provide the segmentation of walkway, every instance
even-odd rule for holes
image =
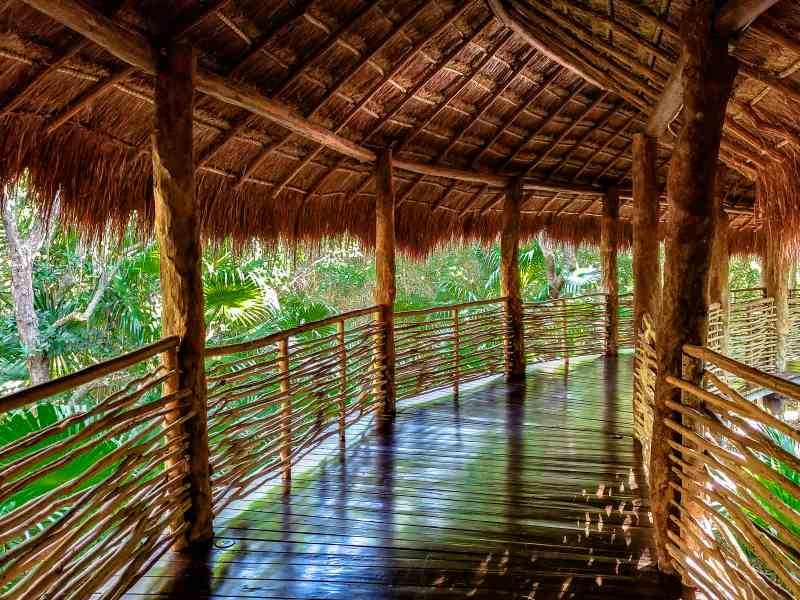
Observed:
[[[525,386],[509,386],[499,380],[464,393],[457,404],[450,398],[402,409],[392,431],[382,436],[371,432],[348,449],[345,461],[333,456],[294,481],[290,495],[274,491],[220,516],[229,520],[209,554],[201,558],[167,557],[133,588],[129,598],[331,598],[351,600],[393,598],[678,598],[654,570],[651,532],[640,467],[631,434],[631,356],[614,361],[595,359],[573,367],[568,375],[532,370]]]

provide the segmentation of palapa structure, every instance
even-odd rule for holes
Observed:
[[[501,239],[506,374],[511,381],[525,375],[524,309],[520,297],[517,251],[520,240],[541,232],[554,240],[602,247],[608,356],[618,348],[617,249],[632,246],[636,281],[635,326],[648,314],[655,317],[657,349],[649,475],[659,563],[664,571],[694,565],[673,542],[681,532],[675,512],[684,491],[672,475],[682,397],[705,377],[700,360],[717,357],[704,349],[709,302],[727,305],[727,261],[731,253],[763,255],[766,292],[776,303],[779,364],[786,325],[788,267],[800,248],[800,77],[800,6],[790,0],[470,0],[145,0],[5,0],[0,6],[0,181],[9,184],[25,174],[45,214],[58,201],[63,220],[92,236],[136,220],[145,236],[154,231],[161,245],[165,335],[180,341],[165,363],[172,373],[167,390],[176,398],[167,419],[189,451],[189,506],[177,548],[199,545],[211,539],[213,491],[210,483],[200,255],[203,241],[223,239],[298,242],[348,234],[376,248],[378,275],[374,363],[381,373],[374,387],[382,423],[391,422],[395,409],[394,256],[396,249],[419,255],[449,241]],[[281,461],[290,480],[292,405],[284,398]],[[283,337],[276,352],[281,391],[290,395],[288,338]],[[684,441],[681,469],[692,469],[693,444]],[[661,290],[658,240],[665,240],[665,274]]]

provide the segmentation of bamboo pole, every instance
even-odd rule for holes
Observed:
[[[160,247],[163,332],[165,336],[179,335],[180,343],[176,353],[167,355],[167,369],[179,371],[178,379],[164,385],[164,394],[170,394],[182,389],[189,389],[192,393],[172,406],[173,411],[165,417],[167,424],[177,421],[183,415],[191,412],[195,415],[172,435],[176,441],[186,435],[189,441],[188,479],[190,486],[191,509],[184,515],[187,522],[186,534],[175,542],[176,549],[184,549],[209,542],[213,538],[206,399],[207,393],[204,366],[205,329],[201,263],[202,251],[200,237],[201,215],[195,189],[193,143],[194,78],[196,57],[192,47],[182,44],[168,46],[158,55],[155,88],[155,129],[152,146],[156,232]]]
[[[282,465],[282,480],[288,485],[291,481],[292,430],[292,398],[290,392],[290,376],[289,355],[288,336],[278,341],[278,357],[277,365],[280,378],[281,402],[280,406],[281,414],[281,443],[280,458]]]
[[[345,319],[337,321],[337,340],[339,348],[339,399],[338,403],[339,435],[339,441],[340,449],[344,450],[346,446],[346,408],[347,386],[347,352],[345,334]]]
[[[669,376],[680,378],[682,374],[683,345],[689,343],[702,345],[707,321],[707,281],[713,228],[714,184],[725,115],[737,70],[737,62],[728,55],[727,39],[720,36],[714,29],[714,2],[707,0],[689,9],[684,18],[681,53],[687,63],[682,82],[685,113],[684,123],[673,152],[668,181],[670,205],[666,242],[666,268],[657,340],[658,348],[658,366],[650,468],[650,493],[659,568],[665,571],[673,571],[668,551],[672,491],[670,485],[670,433],[664,424],[673,414],[667,402],[680,403],[680,392],[666,382]]]
[[[601,224],[601,241],[602,277],[603,289],[606,295],[606,356],[614,356],[618,355],[619,340],[619,288],[617,266],[618,227],[619,211],[619,191],[615,188],[610,188],[605,195],[603,201],[603,214]]]
[[[658,313],[661,296],[661,277],[659,255],[659,238],[658,234],[660,194],[656,174],[657,140],[637,132],[633,139],[633,260],[634,282],[634,311],[633,330],[635,335],[640,331],[644,314],[649,314],[653,319]]]
[[[506,313],[507,329],[505,334],[506,376],[509,381],[524,379],[525,368],[524,345],[523,314],[521,295],[521,287],[518,258],[519,246],[520,210],[522,199],[522,179],[517,179],[506,189],[502,214],[501,253],[501,279],[502,295],[507,298],[506,305]]]
[[[379,157],[376,172],[376,236],[375,249],[376,271],[375,303],[381,308],[377,314],[381,331],[375,354],[377,372],[382,374],[376,383],[376,391],[379,407],[379,418],[384,419],[394,418],[396,407],[394,321],[394,306],[396,294],[395,267],[395,194],[393,176],[393,163],[392,148],[387,148]]]
[[[568,317],[566,300],[562,297],[559,301],[562,313],[562,323],[563,353],[563,360],[565,375],[568,373],[569,365],[569,351],[568,324],[569,317]]]

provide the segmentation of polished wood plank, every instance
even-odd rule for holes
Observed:
[[[640,458],[632,436],[631,389],[632,357],[625,355],[615,359],[600,358],[571,367],[569,374],[530,368],[526,383],[509,384],[497,379],[473,390],[462,390],[459,401],[447,395],[420,405],[399,404],[396,423],[385,431],[366,432],[343,453],[319,452],[305,459],[286,494],[280,486],[264,488],[245,501],[237,501],[219,515],[214,547],[201,555],[164,557],[128,594],[128,599],[251,598],[287,599],[340,598],[345,600],[404,598],[680,598],[676,580],[661,577],[655,569],[652,531]]]

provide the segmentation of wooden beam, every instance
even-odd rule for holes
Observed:
[[[174,435],[188,438],[188,478],[191,506],[184,519],[189,525],[185,536],[175,543],[179,549],[203,545],[213,538],[212,521],[213,517],[207,427],[207,395],[204,358],[205,345],[204,304],[202,279],[201,210],[196,195],[193,147],[194,73],[197,65],[194,51],[187,45],[179,44],[166,48],[156,63],[155,98],[155,130],[152,150],[156,233],[160,249],[162,304],[162,333],[166,336],[178,336],[180,340],[177,352],[165,355],[165,367],[177,370],[178,375],[164,384],[164,394],[188,389],[191,394],[173,406],[165,418],[168,424],[191,412],[195,414]]]
[[[682,103],[682,83],[683,74],[686,64],[686,57],[682,54],[668,81],[656,106],[651,113],[646,130],[647,135],[657,138],[664,134],[668,125],[680,111]],[[748,26],[763,13],[780,0],[729,0],[718,12],[715,22],[715,28],[718,34],[726,39],[735,33]]]
[[[681,392],[667,382],[667,377],[697,377],[694,368],[688,376],[683,369],[683,345],[688,344],[703,345],[706,333],[708,272],[713,228],[715,180],[727,104],[731,96],[738,63],[728,53],[728,37],[721,36],[714,27],[714,0],[705,0],[688,10],[683,19],[682,51],[686,64],[682,80],[685,109],[684,123],[674,148],[669,170],[668,191],[670,203],[665,250],[665,273],[659,322],[657,330],[658,362],[650,468],[651,511],[653,516],[658,563],[662,570],[672,571],[668,549],[672,507],[670,447],[671,434],[663,422],[674,415],[667,403],[681,403]]]
[[[536,36],[532,30],[521,23],[509,13],[501,0],[488,0],[488,4],[495,15],[504,25],[513,31],[539,52],[554,62],[573,72],[591,84],[603,90],[609,89],[607,81],[603,81],[604,77],[595,77],[590,71],[573,53],[550,40],[545,41]]]
[[[376,365],[382,375],[376,387],[378,393],[379,415],[382,422],[394,417],[396,409],[394,323],[394,305],[396,297],[395,266],[395,193],[393,177],[393,161],[391,148],[387,148],[379,157],[376,167],[376,179],[377,183],[375,216],[376,220],[376,233],[375,250],[376,272],[375,304],[381,307],[379,320],[381,329],[376,348]]]
[[[501,254],[501,293],[506,299],[506,331],[505,335],[506,377],[509,381],[517,381],[523,379],[525,374],[525,365],[523,315],[520,274],[518,260],[520,228],[520,210],[523,199],[522,182],[518,178],[506,189],[502,214],[502,229],[500,242]]]
[[[633,138],[633,261],[634,295],[634,332],[638,335],[645,313],[654,321],[659,313],[661,295],[661,270],[659,258],[659,247],[660,193],[657,181],[656,162],[658,145],[656,140],[638,132]]]
[[[619,192],[614,188],[610,188],[603,197],[603,210],[601,222],[601,240],[602,284],[603,290],[606,295],[606,340],[605,355],[610,356],[617,356],[619,348],[619,283],[617,263],[617,257],[619,229]]]

